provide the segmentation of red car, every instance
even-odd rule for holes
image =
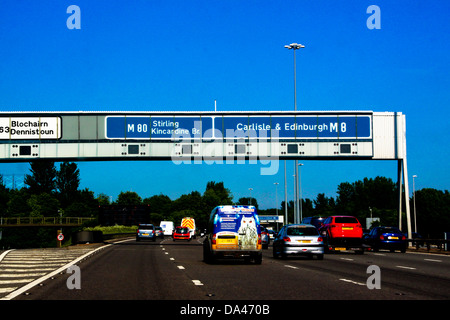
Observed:
[[[364,254],[363,241],[363,229],[357,218],[352,216],[329,216],[323,223],[319,229],[320,234],[324,237],[325,248],[329,251],[352,250],[359,254]]]
[[[173,233],[173,240],[186,240],[190,241],[191,240],[191,236],[189,228],[185,227],[177,226],[179,227],[176,227]]]

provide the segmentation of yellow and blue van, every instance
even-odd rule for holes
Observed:
[[[261,231],[260,223],[256,208],[254,206],[238,205],[230,206],[218,206],[212,210],[208,224],[206,236],[203,243],[203,251],[204,261],[208,263],[214,262],[218,258],[244,258],[247,262],[252,260],[257,264],[261,264],[262,260],[262,254]]]

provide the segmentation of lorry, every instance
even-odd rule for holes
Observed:
[[[261,230],[259,217],[255,206],[239,205],[228,205],[226,206],[218,206],[213,209],[210,215],[205,238],[203,242],[203,258],[206,263],[212,263],[218,258],[243,258],[247,262],[253,260],[255,264],[262,264],[262,253]]]
[[[174,225],[173,221],[162,221],[160,222],[160,226],[163,230],[165,236],[166,235],[172,236],[172,234],[174,229]]]
[[[191,239],[195,239],[196,238],[195,231],[195,219],[191,217],[184,217],[181,222],[181,227],[185,227],[189,229],[190,237]]]

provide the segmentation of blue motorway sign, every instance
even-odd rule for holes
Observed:
[[[108,116],[106,119],[106,137],[109,139],[171,139],[175,138],[180,139],[212,138],[212,122],[210,117],[205,121],[199,116],[184,117],[174,116]]]
[[[223,133],[226,138],[235,136],[236,138],[245,137],[252,138],[293,139],[336,139],[340,138],[355,139],[368,139],[372,138],[371,131],[371,117],[367,115],[357,116],[300,116],[243,116],[233,116],[215,117],[214,124],[215,129]]]
[[[228,115],[220,116],[206,116],[195,115],[191,116],[106,116],[106,138],[111,139],[155,139],[159,140],[176,139],[238,139],[242,138],[273,139],[372,139],[372,124],[370,115],[305,115],[271,116],[267,115],[255,116]]]

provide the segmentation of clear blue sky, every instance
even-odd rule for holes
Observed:
[[[307,47],[297,52],[297,89],[299,110],[355,110],[396,111],[406,114],[408,170],[412,190],[412,175],[417,174],[416,189],[428,187],[443,190],[450,189],[449,155],[450,55],[450,2],[439,0],[421,1],[349,0],[345,1],[317,0],[272,1],[262,0],[174,0],[84,1],[80,0],[30,1],[2,0],[0,7],[0,111],[214,111],[214,99],[220,111],[293,110],[293,54],[283,46],[297,41]],[[277,175],[265,176],[260,174],[261,164],[210,165],[204,164],[178,165],[168,162],[80,162],[81,184],[98,194],[104,193],[116,198],[121,191],[136,191],[143,198],[162,193],[174,199],[193,190],[203,192],[208,181],[222,181],[233,193],[235,200],[249,195],[249,187],[263,209],[275,206],[275,182],[279,182],[278,201],[283,199],[284,166],[282,161]],[[396,181],[397,161],[303,161],[302,177],[303,196],[313,199],[320,193],[335,197],[338,183],[359,181],[365,177],[387,176]],[[66,20],[72,15],[65,12],[70,5],[78,5],[81,11],[81,29],[68,30]],[[371,15],[365,12],[370,5],[377,5],[381,11],[381,29],[368,29],[366,22]],[[29,174],[29,164],[0,164],[0,174]],[[288,165],[289,200],[293,193],[293,165]]]

